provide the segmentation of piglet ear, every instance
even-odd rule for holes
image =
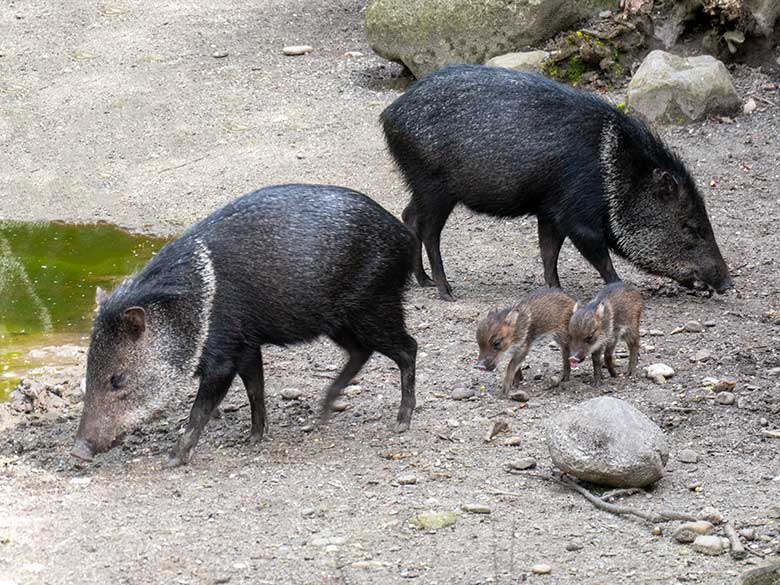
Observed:
[[[653,181],[657,188],[657,192],[664,197],[675,197],[679,191],[679,184],[673,174],[668,171],[657,168],[653,170]]]
[[[108,292],[99,285],[96,289],[96,303],[99,307],[103,305],[107,300],[109,296]]]
[[[599,303],[599,304],[596,309],[595,314],[599,319],[603,318],[605,310],[605,307],[603,303]]]
[[[508,313],[504,319],[504,321],[508,326],[513,327],[516,325],[519,317],[519,312],[517,309],[513,309]]]
[[[144,309],[140,307],[130,307],[123,312],[123,320],[132,336],[137,339],[144,331],[146,327],[146,317]]]

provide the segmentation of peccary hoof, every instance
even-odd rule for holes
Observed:
[[[176,451],[172,451],[169,455],[164,467],[169,469],[179,467],[188,464],[189,460],[189,456],[180,453]]]
[[[410,423],[408,422],[397,422],[396,426],[395,427],[395,431],[398,433],[402,433],[408,431],[410,427]]]

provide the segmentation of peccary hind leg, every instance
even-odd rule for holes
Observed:
[[[245,387],[250,405],[251,415],[251,428],[249,442],[254,445],[261,441],[267,426],[267,417],[264,392],[264,380],[262,358],[261,352],[247,357],[239,370],[239,374]]]
[[[188,463],[193,449],[197,443],[205,426],[210,419],[211,414],[224,398],[235,376],[234,372],[228,375],[205,377],[201,379],[198,391],[184,433],[169,455],[167,466],[174,467]]]
[[[541,257],[543,262],[545,283],[550,287],[560,288],[560,283],[557,268],[557,264],[560,250],[565,239],[553,222],[547,220],[540,217],[538,219],[538,233]]]
[[[422,243],[420,236],[418,222],[417,218],[418,214],[415,201],[411,201],[403,211],[402,216],[403,222],[415,237],[414,268],[414,274],[419,286],[424,287],[433,287],[437,285],[428,275],[424,269],[422,259]]]
[[[385,355],[396,363],[400,370],[401,376],[402,395],[401,404],[398,412],[396,429],[398,433],[407,431],[410,426],[412,414],[416,405],[415,386],[417,342],[404,331],[399,333],[399,341],[390,347],[378,347],[377,351]]]
[[[427,194],[424,208],[418,208],[419,214],[416,219],[419,228],[420,238],[425,247],[429,261],[432,279],[438,289],[440,298],[454,302],[455,298],[452,293],[452,288],[447,280],[443,265],[440,248],[440,236],[446,222],[455,205],[455,201],[445,194],[441,188],[433,188]]]
[[[333,404],[339,397],[342,391],[349,383],[352,378],[356,375],[371,356],[372,351],[364,348],[351,332],[343,331],[333,335],[330,338],[347,351],[349,355],[348,362],[336,378],[327,389],[325,398],[322,404],[320,416],[321,423],[325,423],[329,417]]]

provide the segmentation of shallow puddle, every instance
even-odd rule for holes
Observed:
[[[95,305],[95,290],[98,285],[110,290],[124,278],[145,264],[167,240],[163,238],[134,234],[109,224],[75,225],[55,222],[43,223],[0,221],[0,400],[6,399],[26,370],[43,364],[29,353],[32,348],[48,345],[79,342],[81,336],[88,334]]]

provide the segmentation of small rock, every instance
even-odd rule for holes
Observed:
[[[232,577],[229,575],[224,575],[216,577],[212,582],[216,585],[220,585],[224,584],[229,583]]]
[[[451,393],[451,399],[459,401],[468,399],[473,397],[476,393],[474,389],[470,387],[466,387],[465,385],[456,385],[453,389]]]
[[[528,393],[522,390],[521,390],[510,393],[508,396],[509,400],[520,402],[527,402],[531,399]]]
[[[506,446],[520,446],[523,442],[521,437],[517,436],[512,436],[504,440],[503,444]]]
[[[495,422],[493,426],[486,436],[485,439],[486,442],[490,442],[493,438],[500,434],[510,432],[510,425],[506,421],[500,420]]]
[[[704,322],[704,326],[708,328],[711,328],[716,326],[717,324],[717,322],[713,320],[709,320]]]
[[[212,55],[213,58],[218,59],[227,57],[230,54],[226,51],[217,51],[219,52],[214,52]]]
[[[413,485],[417,483],[417,477],[412,474],[402,475],[397,477],[396,480],[400,485]]]
[[[508,462],[508,468],[515,470],[524,470],[531,469],[536,467],[537,463],[535,459],[531,457],[528,457]]]
[[[603,19],[612,17],[612,11],[610,10],[604,10],[599,12],[598,16]]]
[[[690,359],[691,362],[705,362],[709,361],[712,357],[712,352],[707,349],[701,349],[694,354]]]
[[[721,392],[730,391],[734,389],[736,385],[736,381],[728,379],[721,379],[714,384],[713,391],[717,393],[717,392]]]
[[[724,547],[723,540],[721,537],[712,535],[698,535],[693,542],[693,549],[701,553],[709,555],[719,555],[726,551],[726,547]]]
[[[69,482],[70,484],[75,485],[87,485],[91,482],[91,478],[85,477],[73,477]]]
[[[363,56],[363,53],[358,51],[346,51],[343,56],[347,58],[358,58]]]
[[[678,453],[677,457],[678,461],[690,464],[694,464],[698,462],[699,458],[698,454],[694,450],[690,449],[683,449]]]
[[[653,329],[648,332],[648,335],[658,337],[665,336],[665,334],[662,330],[654,329]]]
[[[489,506],[478,504],[469,503],[461,505],[461,509],[465,512],[477,514],[491,514],[492,510]]]
[[[550,574],[552,572],[552,568],[549,564],[539,563],[541,564],[536,564],[531,567],[531,571],[535,574],[544,575]]]
[[[331,406],[331,410],[334,412],[342,412],[346,411],[349,407],[349,403],[342,399],[337,399]]]
[[[690,543],[694,541],[698,535],[705,535],[710,533],[714,526],[709,522],[701,520],[694,522],[687,522],[678,526],[674,531],[673,537],[677,542],[684,543]]]
[[[306,45],[296,45],[292,46],[287,46],[283,48],[283,54],[290,56],[296,56],[308,54],[314,50],[312,46]]]
[[[351,568],[355,569],[372,570],[379,570],[384,568],[385,564],[380,561],[372,560],[364,560],[362,561],[356,561],[350,564]]]
[[[582,544],[578,542],[570,542],[565,545],[565,549],[570,552],[574,552],[582,550],[584,548]]]
[[[662,528],[659,526],[654,526],[651,531],[651,534],[655,536],[660,536],[664,533],[663,532]]]
[[[769,507],[767,514],[768,518],[773,519],[780,519],[780,504],[776,504]]]
[[[756,536],[754,528],[745,528],[740,530],[739,531],[739,535],[747,541],[754,541]]]
[[[438,530],[455,524],[458,521],[459,515],[453,512],[438,512],[431,511],[421,513],[413,517],[410,521],[413,525],[421,529],[428,530]]]
[[[705,507],[698,515],[699,519],[708,521],[714,525],[720,525],[723,521],[723,516],[720,511],[712,507]]]
[[[716,402],[725,405],[730,405],[734,404],[735,400],[735,395],[731,392],[722,391],[718,393],[715,398]]]
[[[448,427],[453,428],[457,428],[459,427],[461,423],[456,419],[448,419],[446,422]]]
[[[299,400],[302,398],[303,394],[302,390],[298,388],[289,387],[287,388],[283,388],[281,392],[281,396],[283,400]]]
[[[753,113],[757,108],[757,103],[753,98],[749,98],[744,104],[743,109],[744,114],[749,115]]]
[[[691,333],[699,333],[703,331],[704,327],[700,322],[693,320],[695,321],[689,321],[685,323],[684,328],[685,331]]]
[[[668,378],[674,377],[675,371],[671,367],[666,364],[661,363],[657,363],[646,367],[644,369],[645,376],[658,384],[664,384]]]
[[[313,424],[307,424],[303,426],[302,425],[301,430],[306,433],[312,432],[315,428],[315,425]]]
[[[306,518],[315,516],[317,514],[318,510],[317,508],[306,508],[302,510],[301,511],[301,515]]]

